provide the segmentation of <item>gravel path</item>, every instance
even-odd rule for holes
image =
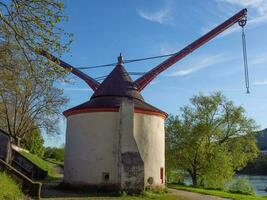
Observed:
[[[187,191],[173,189],[169,189],[169,191],[178,196],[187,198],[191,200],[230,200],[228,199],[227,199],[219,197],[212,196],[198,193],[195,193]]]

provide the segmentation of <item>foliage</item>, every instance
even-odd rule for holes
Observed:
[[[173,183],[182,184],[180,185],[184,184],[184,183],[186,176],[186,175],[183,170],[171,170],[171,169],[168,171],[166,171],[167,176],[168,174],[167,178],[167,182],[169,183]]]
[[[61,113],[62,106],[66,103],[66,99],[63,95],[63,91],[55,87],[55,82],[59,80],[65,80],[66,78],[64,70],[49,61],[45,58],[39,55],[37,49],[42,48],[54,54],[60,55],[68,50],[72,35],[67,33],[58,25],[66,19],[63,13],[64,6],[61,0],[38,0],[40,1],[30,0],[26,1],[22,0],[12,0],[10,1],[0,1],[0,8],[0,70],[0,127],[12,136],[16,143],[19,144],[20,139],[31,132],[36,126],[44,130],[48,133],[57,133],[57,122]]]
[[[44,129],[48,133],[56,133],[58,129],[57,125],[61,115],[61,108],[68,101],[63,95],[63,91],[54,86],[55,81],[54,77],[49,77],[46,72],[37,70],[38,66],[29,66],[21,62],[12,71],[8,70],[0,70],[0,113],[1,128],[11,135],[12,137],[17,143],[27,135],[33,131],[36,127]],[[31,69],[34,68],[34,71]]]
[[[257,159],[252,161],[248,163],[246,167],[239,172],[241,174],[258,175],[267,175],[267,155],[265,154],[266,155],[261,154]]]
[[[41,134],[41,132],[39,128],[37,128],[33,130],[33,131],[26,135],[22,141],[22,147],[30,151],[30,153],[31,153],[37,156],[42,158],[44,154],[45,150],[44,144],[44,140]]]
[[[184,186],[176,185],[173,184],[168,186],[171,188],[178,189],[178,190],[182,190],[199,193],[209,195],[216,196],[229,199],[236,200],[266,200],[267,198],[267,197],[254,196],[250,195],[235,194],[224,191],[214,190],[205,189],[201,188],[197,188],[186,186]]]
[[[239,172],[237,172],[241,174],[260,175],[267,175],[267,155],[265,154],[260,154],[260,156],[256,159],[252,161],[248,162],[248,163],[244,169],[243,169]],[[257,145],[260,150],[267,150],[267,129],[264,129],[264,130],[257,132],[256,133],[256,137]]]
[[[217,92],[207,96],[201,94],[190,99],[192,105],[184,106],[181,110],[182,114],[179,116],[170,116],[166,122],[166,156],[167,168],[186,171],[191,176],[194,187],[201,185],[210,188],[223,188],[226,182],[230,181],[233,175],[235,170],[240,170],[251,160],[258,156],[258,149],[255,142],[254,131],[257,127],[253,121],[245,116],[245,111],[241,106],[237,107],[230,101],[225,98],[222,94]]]
[[[9,176],[4,173],[0,172],[0,199],[7,200],[18,200],[22,199],[23,195],[19,187]]]
[[[240,179],[242,178],[234,180],[230,185],[229,184],[228,191],[232,193],[236,193],[250,195],[255,195],[255,191],[253,187],[247,179]]]
[[[60,177],[61,175],[55,170],[53,166],[55,165],[53,164],[48,162],[42,159],[37,156],[30,153],[29,153],[22,151],[19,153],[21,154],[32,162],[39,167],[44,170],[48,172],[48,178],[51,179],[55,179]]]
[[[259,149],[263,150],[267,150],[267,129],[264,129],[264,130],[257,132],[256,136],[257,142],[257,146],[258,144]]]
[[[0,41],[12,42],[22,50],[26,59],[32,60],[31,56],[35,55],[34,49],[40,47],[55,53],[61,53],[67,50],[72,39],[71,40],[72,35],[65,32],[60,26],[59,28],[59,23],[67,20],[66,16],[63,15],[64,9],[64,3],[60,0],[38,0],[40,1],[32,0],[25,1],[23,0],[12,0],[10,1],[1,1],[0,4]],[[64,45],[62,41],[65,41]]]
[[[45,150],[44,158],[45,157],[47,159],[55,159],[55,160],[63,162],[64,161],[65,149],[64,147],[56,148],[58,147],[47,147]]]

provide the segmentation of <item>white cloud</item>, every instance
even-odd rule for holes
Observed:
[[[262,53],[262,54],[255,56],[252,60],[251,58],[251,62],[248,64],[255,65],[259,65],[263,64],[267,65],[267,53]]]
[[[138,12],[139,16],[145,19],[150,21],[155,22],[162,24],[169,24],[172,19],[171,13],[171,9],[170,5],[166,5],[165,7],[157,11],[150,11],[138,10]]]
[[[169,54],[173,53],[178,52],[181,47],[178,43],[162,43],[158,45],[160,46],[156,48],[159,48],[157,49],[159,54],[162,55]]]
[[[89,88],[76,88],[64,87],[66,88],[62,88],[66,91],[76,91],[80,92],[87,91],[91,91],[91,89]]]
[[[188,65],[192,66],[194,67],[184,69],[180,69],[168,75],[169,76],[184,76],[189,75],[202,69],[215,65],[219,63],[225,62],[234,59],[229,57],[228,58],[223,54],[219,54],[215,55],[208,55],[202,56],[192,60],[192,63]]]
[[[267,13],[267,1],[265,0],[218,0],[218,2],[225,2],[230,4],[239,6],[244,7],[252,8],[254,9],[262,16],[267,14],[266,11]]]
[[[253,84],[253,85],[258,86],[260,86],[267,85],[267,80],[262,80],[264,81],[255,81]]]
[[[247,9],[252,10],[257,14],[255,15],[249,15],[248,17],[247,24],[246,28],[254,28],[261,25],[265,23],[267,23],[267,0],[217,0],[218,3],[225,3],[229,4],[233,6],[237,6],[241,8],[249,8]],[[220,33],[219,37],[223,37],[235,32],[240,31],[240,27],[238,26],[232,26],[221,34]],[[219,24],[213,24],[209,26],[207,26],[202,28],[201,32],[202,34],[206,33]]]

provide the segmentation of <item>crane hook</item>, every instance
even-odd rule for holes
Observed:
[[[246,39],[244,31],[244,26],[246,25],[247,21],[247,17],[245,16],[244,18],[238,21],[238,23],[242,28],[242,39],[243,55],[244,66],[245,74],[245,81],[247,93],[248,94],[250,93],[249,88],[249,76],[248,67],[247,56],[246,43]]]

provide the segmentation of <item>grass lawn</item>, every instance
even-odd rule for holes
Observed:
[[[184,186],[172,184],[168,187],[175,189],[189,191],[204,194],[216,196],[220,197],[227,198],[235,200],[267,200],[267,197],[255,196],[245,195],[229,193],[224,191],[213,190],[209,190],[200,188],[195,188],[187,186]]]
[[[57,165],[61,167],[62,168],[64,168],[64,162],[53,159],[49,158],[46,158],[48,159],[44,159],[49,162]]]
[[[20,189],[19,187],[9,176],[2,172],[0,172],[0,199],[3,200],[17,200],[24,199],[23,194]]]
[[[42,169],[48,172],[48,175],[47,180],[53,179],[57,179],[62,177],[62,174],[60,174],[54,169],[55,164],[52,163],[44,160],[43,159],[38,157],[39,156],[33,155],[33,154],[22,151],[20,153],[25,157]]]

